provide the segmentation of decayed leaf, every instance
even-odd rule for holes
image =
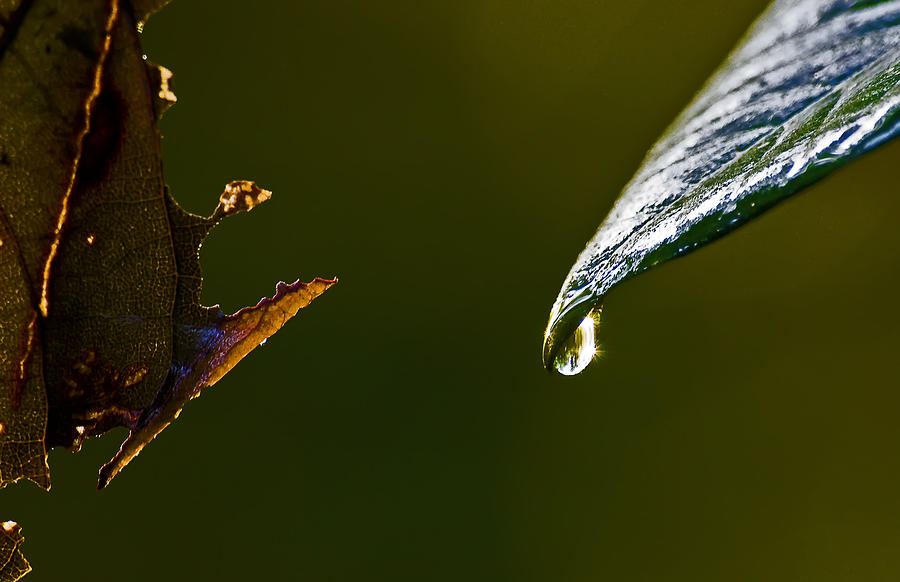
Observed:
[[[742,224],[803,187],[900,132],[900,1],[844,0],[777,0],[752,27],[745,39],[648,154],[644,162],[572,268],[553,307],[544,340],[544,362],[546,367],[573,374],[585,366],[593,354],[591,322],[586,318],[612,286],[659,263],[684,254]]]
[[[24,541],[20,526],[12,521],[0,522],[0,582],[15,582],[32,570],[21,551],[21,546]]]
[[[123,425],[132,431],[117,455],[101,471],[99,486],[103,487],[179,414],[184,404],[218,379],[335,281],[321,279],[278,286],[275,296],[230,316],[199,304],[201,278],[198,249],[211,228],[224,217],[251,209],[272,195],[248,180],[229,183],[209,219],[183,212],[169,194],[162,177],[157,119],[176,100],[169,84],[171,71],[143,60],[137,36],[138,25],[167,0],[73,2],[69,0],[0,0],[0,341],[0,488],[23,477],[50,489],[47,451],[55,445],[78,449],[83,439]],[[5,522],[0,537],[0,582],[17,580],[31,569],[20,552],[21,534],[15,522]]]
[[[42,349],[38,317],[44,285],[43,280],[60,213],[60,205],[74,178],[72,162],[85,132],[86,106],[91,97],[99,59],[105,54],[105,32],[109,19],[108,9],[99,2],[86,6],[64,2],[48,5],[22,0],[0,7],[0,109],[0,178],[3,231],[3,314],[2,337],[3,357],[2,415],[4,430],[0,437],[0,486],[24,477],[49,488],[49,477],[43,447],[47,410],[41,373]],[[53,191],[53,196],[34,196],[41,191]]]
[[[168,193],[162,177],[157,119],[176,100],[169,85],[170,71],[143,61],[137,34],[138,23],[166,1],[0,0],[0,350],[0,487],[24,477],[49,489],[48,450],[56,445],[77,449],[84,438],[124,425],[132,431],[119,453],[101,472],[100,487],[105,486],[137,453],[178,415],[185,402],[216,381],[335,281],[318,279],[308,283],[279,284],[275,296],[230,316],[199,304],[201,282],[198,249],[211,228],[226,216],[249,210],[272,195],[249,181],[230,182],[209,219],[184,212]],[[17,545],[9,551],[10,569],[20,564]]]

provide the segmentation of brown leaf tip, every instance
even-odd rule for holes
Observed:
[[[285,322],[336,283],[337,279],[316,278],[307,284],[298,280],[290,284],[280,282],[273,297],[264,297],[254,306],[245,308],[231,315],[220,314],[217,318],[206,323],[195,338],[196,344],[190,346],[192,354],[189,358],[175,363],[174,369],[178,372],[170,376],[171,388],[166,400],[150,413],[141,418],[136,418],[131,433],[111,461],[101,468],[97,489],[104,489],[114,477],[139,454],[143,447],[150,442],[178,416],[186,402],[198,396],[203,388],[213,385],[254,349],[263,343],[283,326]]]
[[[221,216],[225,216],[245,211],[249,211],[257,205],[270,199],[272,195],[271,191],[262,189],[256,185],[254,181],[237,180],[233,181],[226,185],[224,190],[219,199],[219,203],[215,214]]]
[[[337,282],[337,279],[316,278],[308,284],[298,280],[290,285],[279,281],[273,298],[263,297],[254,307],[247,307],[231,315],[224,316],[220,324],[220,331],[226,339],[221,341],[214,352],[210,352],[209,364],[202,385],[213,385],[251,351],[263,343],[276,332],[301,309]]]

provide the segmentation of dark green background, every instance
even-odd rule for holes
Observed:
[[[252,178],[276,193],[271,202],[218,228],[203,248],[206,302],[232,311],[273,292],[276,280],[338,275],[341,282],[202,396],[101,494],[93,491],[97,469],[118,447],[122,432],[91,442],[77,455],[54,451],[52,495],[25,484],[2,492],[0,513],[23,524],[35,582],[63,580],[556,581],[868,581],[900,579],[900,394],[896,362],[900,343],[897,141],[852,164],[736,233],[613,290],[604,309],[605,358],[578,378],[551,377],[540,366],[541,339],[549,308],[570,265],[650,146],[763,8],[764,1],[455,0],[451,2],[176,2],[149,21],[143,38],[149,58],[173,69],[179,102],[163,120],[166,177],[178,200],[192,212],[209,213],[227,180]]]

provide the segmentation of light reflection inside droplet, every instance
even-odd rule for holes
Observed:
[[[559,373],[568,376],[575,375],[583,371],[591,362],[597,353],[595,329],[598,323],[594,312],[590,312],[582,321],[576,330],[565,342],[555,357],[554,366]]]

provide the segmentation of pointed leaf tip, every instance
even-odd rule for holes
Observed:
[[[198,396],[203,388],[215,384],[242,359],[276,332],[301,309],[336,283],[337,279],[317,278],[307,284],[298,280],[291,284],[279,283],[273,296],[262,298],[255,306],[244,308],[231,315],[217,313],[204,322],[193,322],[183,325],[179,331],[183,344],[181,360],[175,362],[161,394],[166,394],[138,422],[113,459],[101,468],[97,489],[102,489],[152,440],[179,415],[186,402]]]
[[[220,349],[218,354],[209,360],[209,373],[205,380],[205,385],[211,386],[220,379],[242,359],[276,332],[303,307],[307,305],[337,282],[337,278],[330,280],[317,278],[307,284],[298,280],[291,284],[279,283],[276,287],[276,294],[271,298],[263,298],[255,306],[245,308],[232,315],[223,318],[220,329],[226,339],[221,342],[228,349]]]

